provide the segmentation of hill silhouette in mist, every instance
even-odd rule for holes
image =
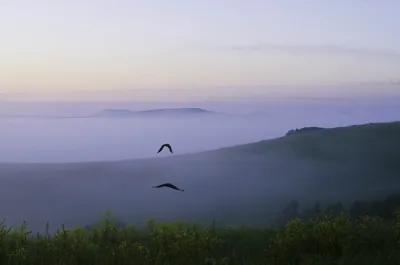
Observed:
[[[94,115],[94,117],[145,117],[158,116],[156,117],[165,116],[175,116],[180,115],[178,116],[185,115],[183,116],[200,115],[211,114],[215,115],[221,113],[218,113],[200,108],[169,108],[167,109],[154,109],[138,111],[134,111],[127,109],[105,109]]]
[[[212,219],[226,221],[232,224],[241,222],[258,223],[275,217],[275,213],[288,201],[295,199],[305,206],[316,201],[330,203],[341,199],[344,203],[359,199],[377,198],[400,191],[400,122],[371,124],[329,129],[305,131],[280,138],[204,152],[166,157],[108,162],[96,162],[40,164],[5,163],[1,164],[0,207],[2,214],[12,224],[26,220],[32,229],[43,229],[43,223],[49,219],[51,226],[58,226],[63,223],[68,226],[94,223],[105,210],[110,210],[123,220],[141,222],[153,217],[162,220],[170,220],[181,219],[185,220],[208,221]],[[170,182],[184,189],[184,193],[166,189],[152,189],[151,186],[166,182]]]

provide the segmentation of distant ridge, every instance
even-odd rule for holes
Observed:
[[[199,108],[170,108],[166,109],[154,109],[138,111],[132,111],[128,109],[105,109],[93,115],[93,117],[127,117],[150,116],[160,116],[191,115],[214,115],[219,114],[219,115],[223,114]]]
[[[290,130],[286,133],[286,136],[288,136],[298,133],[305,132],[316,131],[323,130],[326,128],[318,127],[303,127],[305,128],[297,129],[299,128]]]

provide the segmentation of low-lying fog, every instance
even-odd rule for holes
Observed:
[[[155,156],[159,146],[166,142],[170,143],[174,148],[176,154],[195,152],[257,141],[282,136],[289,130],[293,128],[309,126],[334,127],[373,122],[393,121],[400,118],[400,108],[393,105],[379,105],[374,102],[348,103],[324,101],[318,102],[314,100],[310,102],[249,104],[231,103],[198,104],[194,106],[208,110],[237,115],[230,117],[209,115],[201,118],[194,116],[190,118],[160,118],[156,117],[144,118],[0,118],[0,144],[2,152],[0,152],[0,162],[63,162],[113,160],[150,157]],[[72,115],[85,115],[100,112],[103,108],[100,104],[80,113],[72,112],[76,105],[71,105],[69,109]],[[38,111],[29,113],[49,116],[57,114],[57,105],[48,111],[43,107]],[[142,109],[158,109],[158,105],[146,104]],[[59,108],[66,110],[62,113],[68,115],[68,105],[64,105]]]

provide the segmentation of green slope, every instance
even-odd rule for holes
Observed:
[[[395,157],[399,155],[400,139],[400,122],[393,122],[389,123],[379,123],[331,128],[322,130],[299,133],[294,135],[284,136],[276,139],[266,140],[254,143],[220,149],[219,152],[230,152],[252,154],[275,155],[283,153],[295,155],[304,159],[325,160],[358,159],[362,153],[364,157],[375,158],[379,157],[387,159],[392,162]]]
[[[215,152],[220,156],[226,155],[226,157],[241,155],[254,156],[262,156],[266,159],[270,159],[275,160],[280,157],[288,161],[289,168],[291,163],[296,163],[300,161],[306,164],[309,163],[320,166],[325,166],[329,167],[335,165],[344,168],[347,166],[358,167],[359,172],[380,173],[375,177],[383,179],[390,177],[400,178],[400,122],[392,122],[390,123],[380,123],[350,126],[298,133],[294,135],[286,136],[275,139],[267,140],[249,144],[231,147],[218,150]],[[342,176],[345,177],[356,177],[354,176]]]
[[[358,190],[374,189],[378,191],[387,189],[398,190],[400,186],[396,182],[400,180],[400,122],[393,122],[389,123],[380,123],[350,126],[298,133],[294,135],[238,146],[226,148],[216,151],[219,156],[232,157],[240,155],[255,157],[263,157],[266,164],[277,164],[287,172],[294,167],[298,167],[298,177],[306,167],[309,181],[319,182],[323,184],[331,184],[335,186],[339,183],[347,183],[346,185]],[[368,185],[376,182],[376,187]]]

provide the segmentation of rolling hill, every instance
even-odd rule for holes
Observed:
[[[162,220],[177,219],[198,220],[228,220],[232,223],[245,221],[253,223],[262,222],[271,217],[290,200],[295,199],[304,205],[317,201],[329,203],[339,200],[347,202],[357,199],[373,198],[400,191],[400,121],[391,123],[370,124],[320,130],[313,130],[264,141],[197,153],[158,158],[131,160],[112,162],[92,162],[53,164],[0,164],[0,200],[1,218],[5,217],[13,224],[26,220],[33,228],[41,229],[45,221],[49,220],[51,225],[58,226],[63,223],[69,226],[78,224],[83,225],[94,222],[106,210],[111,210],[124,220],[143,221],[150,217],[155,217]],[[184,189],[185,193],[166,189],[151,189],[152,185],[170,182]]]
[[[108,117],[106,118],[115,117],[156,117],[185,116],[208,115],[217,115],[222,113],[218,113],[200,108],[171,108],[167,109],[154,109],[138,111],[132,111],[128,109],[107,109],[103,110],[96,114],[92,117]]]

